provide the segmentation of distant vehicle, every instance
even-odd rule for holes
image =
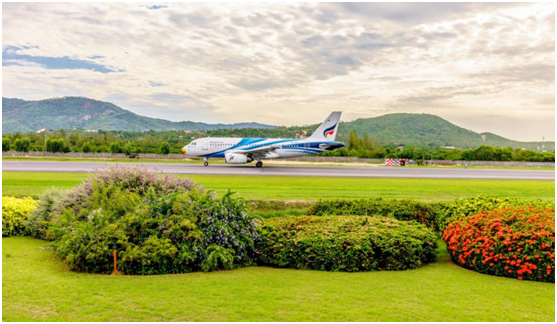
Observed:
[[[133,153],[129,155],[129,158],[135,158],[139,159],[139,154],[135,153]]]
[[[204,165],[208,166],[208,160],[211,158],[224,158],[225,162],[231,164],[241,164],[250,163],[257,160],[256,167],[262,167],[263,163],[260,159],[288,158],[309,155],[344,147],[344,143],[334,141],[335,139],[341,114],[341,112],[332,112],[329,116],[315,131],[311,136],[305,139],[256,138],[205,138],[197,139],[182,148],[182,152],[187,156],[202,157],[205,159]]]

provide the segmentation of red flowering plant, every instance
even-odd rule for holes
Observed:
[[[542,209],[531,206],[522,206],[486,211],[460,219],[449,224],[443,234],[450,255],[453,261],[459,265],[486,274],[515,278],[522,280],[530,280],[548,282],[555,282],[555,209]]]

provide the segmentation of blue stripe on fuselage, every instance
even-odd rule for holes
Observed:
[[[236,149],[240,149],[246,151],[258,148],[272,145],[280,143],[293,142],[293,143],[278,147],[278,149],[300,151],[309,154],[314,154],[323,152],[326,150],[343,147],[344,143],[331,141],[317,142],[308,142],[297,139],[286,139],[276,140],[264,143],[260,143],[270,139],[264,138],[243,138],[238,144],[220,151],[205,155],[201,155],[201,157],[216,158],[223,158],[226,151]],[[322,144],[327,144],[332,146],[330,148],[324,149],[319,146]],[[257,143],[261,144],[248,146],[248,145]]]
[[[257,145],[250,146],[245,148],[240,148],[243,150],[251,150],[257,148],[263,147],[279,143],[289,142],[296,141],[295,139],[286,139],[282,140],[274,141]]]
[[[285,148],[284,151],[291,152],[300,152],[310,154],[322,153],[324,151],[322,150],[315,149],[301,148]]]
[[[206,155],[202,155],[202,157],[207,157],[211,158],[224,157],[224,152],[229,150],[238,148],[246,145],[255,143],[267,140],[266,138],[242,138],[242,140],[237,144],[231,147],[222,150],[217,152],[211,153]]]

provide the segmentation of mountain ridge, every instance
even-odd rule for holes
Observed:
[[[500,147],[507,147],[533,149],[541,148],[544,144],[546,150],[554,150],[555,142],[528,142],[511,140],[489,132],[477,133],[454,124],[436,115],[428,114],[394,113],[371,118],[360,118],[350,122],[343,123],[339,127],[339,135],[346,139],[350,130],[355,130],[358,135],[370,134],[384,143],[433,147],[437,146],[461,148],[466,149],[486,145]]]
[[[111,103],[83,97],[65,97],[31,101],[15,98],[2,97],[2,119],[3,133],[36,131],[45,127],[49,129],[70,129],[75,128],[97,130],[124,130],[131,131],[154,130],[186,130],[195,131],[221,129],[256,128],[277,128],[277,126],[256,123],[212,124],[189,121],[174,122],[162,119],[141,116]],[[501,147],[517,147],[536,150],[545,145],[545,150],[554,151],[555,142],[525,142],[511,140],[489,132],[479,133],[458,126],[438,116],[429,114],[394,113],[370,118],[360,118],[353,121],[343,122],[339,125],[339,139],[347,139],[350,131],[354,130],[360,136],[367,135],[377,139],[384,145],[410,145],[420,147],[453,147],[465,149],[486,145]],[[287,129],[306,129],[312,132],[317,125],[290,127]],[[481,134],[486,134],[485,141]]]
[[[2,124],[4,132],[21,132],[34,131],[45,127],[49,129],[69,129],[76,128],[91,129],[140,131],[145,130],[185,130],[196,131],[220,128],[244,128],[248,127],[261,128],[273,128],[274,126],[253,122],[229,124],[212,124],[189,121],[174,122],[163,119],[142,116],[108,102],[101,101],[84,97],[63,97],[32,101],[15,98],[8,98],[2,97]]]

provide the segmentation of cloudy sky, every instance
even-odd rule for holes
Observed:
[[[555,5],[551,3],[540,4],[386,3],[258,4],[156,4],[2,3],[2,91],[5,98],[41,99],[60,96],[83,96],[112,102],[138,114],[177,121],[230,122],[254,121],[277,125],[318,124],[331,110],[342,110],[344,121],[401,112],[435,114],[465,128],[480,132],[490,131],[515,140],[555,140]]]

